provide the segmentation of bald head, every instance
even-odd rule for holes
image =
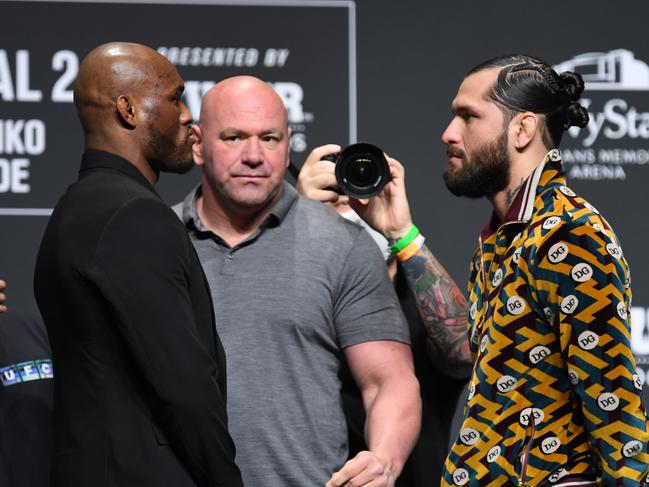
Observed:
[[[98,46],[88,54],[81,64],[74,91],[74,100],[85,135],[85,149],[101,150],[121,156],[137,167],[149,180],[154,181],[160,171],[183,172],[192,168],[190,127],[192,122],[191,114],[182,100],[184,84],[176,69],[166,58],[147,46],[131,43],[116,42]]]
[[[276,117],[283,130],[287,130],[288,123],[286,110],[280,97],[269,84],[255,77],[249,76],[236,76],[224,80],[218,83],[207,92],[202,100],[200,119],[202,125],[209,125],[215,118],[226,117],[236,114],[244,115],[252,118],[259,117]]]
[[[144,45],[121,42],[113,42],[96,47],[82,61],[74,88],[74,101],[83,127],[86,134],[99,130],[107,124],[115,122],[116,102],[120,95],[131,95],[136,91],[156,83],[163,76],[176,71],[172,64],[156,51]]]
[[[207,92],[202,101],[200,124],[194,129],[197,142],[193,146],[195,163],[203,168],[202,203],[212,210],[249,223],[263,217],[281,197],[284,172],[288,164],[290,137],[286,111],[281,99],[270,85],[259,79],[248,76],[237,76],[220,82]]]

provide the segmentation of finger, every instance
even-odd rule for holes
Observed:
[[[4,290],[6,288],[6,284],[4,280],[0,280],[0,290]]]
[[[388,165],[390,170],[391,177],[394,179],[399,178],[404,178],[405,174],[405,170],[403,165],[397,160],[393,158],[386,155],[386,160],[388,161]]]
[[[321,191],[326,190],[334,192],[337,187],[335,176],[326,173],[324,174],[319,174],[306,178],[300,180],[297,189],[299,193],[307,197],[321,201],[323,200],[318,195]],[[326,200],[329,201],[330,197]]]
[[[4,293],[0,293],[0,303],[4,303],[6,300],[6,295]]]
[[[349,200],[349,204],[353,210],[361,216],[363,216],[365,213],[367,209],[369,202],[369,200],[365,199],[359,200],[351,198]]]
[[[317,163],[319,161],[325,156],[339,152],[340,152],[342,146],[335,144],[325,144],[327,145],[319,146],[312,150],[304,164],[303,167],[307,167]]]
[[[356,457],[346,462],[340,470],[333,474],[329,482],[331,482],[333,487],[337,487],[342,486],[365,469],[369,460],[367,455],[363,455],[369,452],[360,452]]]
[[[332,190],[318,190],[312,199],[325,203],[338,203],[340,199],[340,195],[336,192]]]

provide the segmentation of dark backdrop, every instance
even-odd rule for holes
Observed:
[[[69,89],[76,62],[98,43],[114,40],[140,41],[174,56],[180,73],[188,83],[188,103],[195,113],[200,94],[212,81],[247,72],[274,83],[285,99],[295,135],[292,158],[299,166],[311,148],[324,143],[374,142],[404,163],[415,221],[427,237],[428,245],[463,287],[467,277],[468,261],[477,244],[476,235],[490,213],[487,202],[455,199],[445,190],[440,175],[446,161],[440,136],[450,118],[450,102],[467,69],[487,58],[507,52],[531,53],[585,74],[589,81],[584,97],[590,105],[593,121],[580,133],[566,134],[563,145],[572,186],[602,211],[617,230],[633,273],[633,348],[644,375],[649,367],[649,296],[648,257],[644,247],[649,231],[649,220],[645,216],[649,175],[649,44],[646,40],[647,0],[631,0],[618,4],[603,0],[550,1],[534,3],[455,0],[448,2],[369,0],[301,2],[184,2],[180,3],[0,2],[0,276],[9,282],[9,305],[20,308],[33,308],[31,284],[35,253],[50,209],[65,188],[75,177],[81,150],[81,134],[70,99]],[[197,180],[195,171],[183,177],[163,176],[158,190],[169,203],[178,202]],[[204,48],[199,51],[183,51],[174,47]]]

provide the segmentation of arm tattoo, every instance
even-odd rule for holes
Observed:
[[[408,284],[415,297],[418,311],[428,334],[428,346],[432,361],[442,370],[454,377],[466,377],[470,372],[472,363],[467,336],[467,300],[451,277],[425,245],[415,255],[402,264]]]

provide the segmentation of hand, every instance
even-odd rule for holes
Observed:
[[[390,171],[391,179],[380,194],[372,198],[361,200],[350,199],[350,206],[371,226],[390,240],[397,240],[405,235],[413,225],[405,188],[404,167],[396,160],[386,155]]]
[[[337,186],[335,175],[335,164],[330,161],[322,160],[322,157],[340,152],[341,148],[339,145],[331,144],[314,148],[307,158],[300,171],[297,183],[297,190],[299,194],[318,201],[333,203],[337,202],[340,196],[335,190]]]
[[[392,468],[373,453],[369,451],[361,451],[352,459],[346,462],[344,466],[330,478],[325,487],[358,487],[362,486],[373,487],[393,487],[395,484],[396,476]]]
[[[5,281],[1,280],[0,281],[0,313],[6,311],[7,309],[6,305],[4,304],[6,299],[6,296],[4,292],[6,287],[6,285]]]

